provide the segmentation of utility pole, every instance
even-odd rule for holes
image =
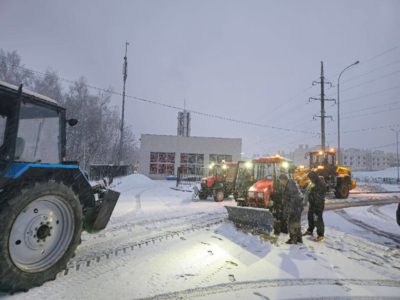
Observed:
[[[398,130],[391,129],[396,133],[396,147],[397,163],[397,183],[400,183],[400,169],[399,152],[399,133],[400,131]]]
[[[313,80],[312,85],[319,84],[320,84],[321,88],[320,98],[309,97],[309,101],[314,100],[320,101],[321,105],[321,108],[320,115],[315,115],[314,114],[313,119],[320,118],[321,120],[321,147],[324,152],[326,144],[325,137],[325,119],[327,118],[331,118],[332,120],[332,116],[330,116],[326,115],[325,108],[325,101],[332,101],[336,102],[336,100],[334,99],[325,99],[325,97],[324,88],[325,84],[330,84],[328,85],[332,86],[332,82],[325,82],[324,71],[323,63],[321,60],[321,69],[320,82],[314,81]]]
[[[120,142],[118,154],[118,165],[121,165],[121,162],[123,158],[123,148],[124,128],[124,121],[125,101],[125,93],[127,74],[128,65],[127,58],[127,48],[129,44],[126,40],[125,47],[125,53],[123,67],[123,84],[122,105],[121,125],[120,130]]]

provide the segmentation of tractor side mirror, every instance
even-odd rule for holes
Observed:
[[[69,126],[73,127],[73,126],[77,125],[78,121],[79,120],[75,119],[71,118],[71,119],[66,120],[69,125]]]

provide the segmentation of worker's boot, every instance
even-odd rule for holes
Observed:
[[[307,230],[308,231],[306,231],[301,235],[306,236],[311,236],[314,234],[312,232]]]
[[[324,236],[319,236],[313,241],[317,242],[321,242],[325,240]]]

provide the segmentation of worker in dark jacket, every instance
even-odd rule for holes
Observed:
[[[319,242],[324,240],[324,227],[323,214],[325,202],[326,188],[325,184],[321,180],[316,172],[311,171],[308,175],[311,182],[307,188],[306,193],[306,197],[309,203],[308,218],[308,230],[302,235],[308,235],[312,236],[314,230],[316,226],[317,229],[317,237],[315,241]]]
[[[400,204],[399,202],[396,214],[396,217],[398,225],[400,226]]]
[[[302,243],[301,224],[301,215],[303,208],[303,200],[296,184],[293,180],[289,179],[287,175],[281,174],[279,178],[282,188],[282,199],[284,210],[284,214],[287,218],[288,229],[290,237],[286,243],[293,244]]]
[[[275,235],[279,235],[281,233],[288,233],[287,222],[287,218],[285,218],[284,213],[284,209],[282,199],[282,191],[278,190],[280,191],[274,192],[271,196],[271,200],[273,201],[273,205],[271,209],[274,221],[273,226],[274,233]]]

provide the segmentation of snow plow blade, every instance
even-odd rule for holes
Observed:
[[[227,210],[228,214],[228,219],[232,221],[236,224],[238,224],[252,227],[256,229],[260,229],[271,233],[273,226],[273,217],[270,211],[266,209],[262,208],[247,207],[229,206],[224,206]]]
[[[105,228],[107,225],[111,216],[115,206],[118,200],[120,193],[112,190],[107,190],[104,195],[104,196],[99,204],[96,208],[96,212],[94,218],[92,228],[93,231],[99,231]]]

